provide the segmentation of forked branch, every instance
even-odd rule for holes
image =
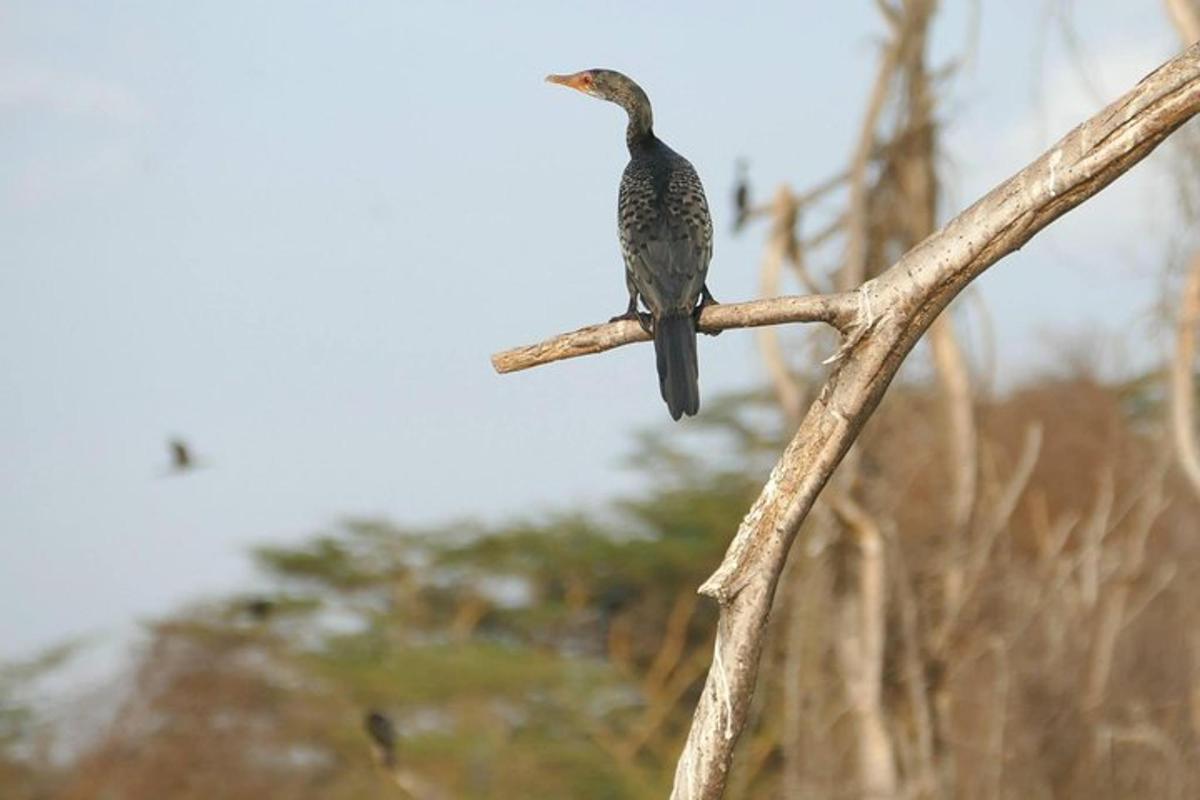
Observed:
[[[856,316],[856,301],[853,293],[780,297],[748,302],[712,305],[702,311],[697,328],[702,332],[713,333],[723,330],[798,322],[825,322],[844,332],[850,327]],[[491,360],[496,371],[501,374],[518,371],[556,361],[602,352],[630,343],[650,341],[651,337],[634,321],[624,320],[594,325],[556,336],[539,343],[511,349],[494,354]]]
[[[1148,76],[1125,95],[1071,132],[1041,157],[996,188],[906,254],[886,272],[862,286],[856,330],[866,334],[854,337],[738,530],[722,564],[700,589],[722,605],[713,663],[677,768],[672,796],[673,800],[713,800],[722,796],[735,742],[745,723],[756,678],[767,618],[789,547],[815,499],[873,411],[909,350],[954,296],[996,261],[1022,246],[1046,226],[1114,181],[1200,110],[1200,47],[1198,43]]]
[[[816,498],[874,410],[907,354],[949,302],[987,268],[1023,245],[1053,221],[1097,193],[1145,157],[1171,133],[1200,111],[1200,42],[1146,77],[1124,96],[1070,132],[1051,149],[909,251],[887,271],[851,292],[805,298],[787,298],[707,308],[701,318],[701,331],[794,321],[821,321],[835,325],[848,337],[829,377],[738,530],[721,565],[699,590],[721,606],[711,667],[675,775],[672,800],[715,800],[723,793],[735,743],[747,720],[772,599],[792,542]],[[595,326],[492,358],[498,371],[506,372],[649,339],[634,322]]]

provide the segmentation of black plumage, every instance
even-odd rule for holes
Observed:
[[[245,602],[244,609],[251,618],[258,622],[265,622],[275,610],[276,606],[275,602],[269,598],[259,597],[250,599]]]
[[[736,166],[737,172],[734,193],[735,219],[733,229],[736,234],[743,227],[749,218],[750,210],[750,189],[746,161],[739,159]]]
[[[380,759],[386,767],[391,768],[396,767],[396,733],[391,719],[381,711],[371,710],[366,715],[364,721],[364,727],[376,746]]]
[[[699,406],[698,369],[696,350],[696,320],[702,307],[714,301],[705,283],[712,252],[712,222],[701,180],[691,164],[654,135],[650,102],[644,91],[629,78],[613,70],[593,69],[571,75],[551,75],[548,79],[622,106],[629,116],[626,139],[630,157],[620,184],[618,203],[619,239],[625,263],[629,303],[621,318],[638,320],[654,338],[661,394],[673,419],[697,413]],[[649,313],[639,313],[639,299]]]
[[[194,466],[194,462],[190,449],[184,440],[177,438],[173,438],[167,443],[171,453],[172,467],[175,471],[182,472],[190,469]]]

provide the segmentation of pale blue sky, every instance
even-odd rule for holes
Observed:
[[[841,169],[850,150],[882,30],[871,3],[727,3],[108,3],[0,2],[0,609],[0,659],[71,634],[121,632],[132,620],[246,581],[246,547],[264,540],[297,540],[345,515],[384,515],[405,523],[469,516],[495,518],[603,499],[635,481],[619,464],[635,427],[669,424],[645,346],[499,378],[487,362],[490,352],[605,318],[622,309],[625,295],[615,232],[615,188],[626,157],[620,110],[541,83],[545,73],[608,65],[634,75],[654,101],[657,133],[694,162],[707,186],[718,229],[710,286],[722,300],[752,296],[762,230],[732,240],[728,199],[736,157],[748,157],[761,195],[783,179],[801,187]],[[1156,295],[1163,237],[1176,225],[1160,159],[1000,266],[982,282],[1009,373],[1046,364],[1045,333],[1099,321],[1112,327],[1140,317]],[[948,212],[1018,167],[1096,105],[1066,60],[1040,0],[984,1],[978,52],[953,85],[945,150],[953,178]],[[1091,0],[1078,21],[1091,79],[1107,100],[1177,49],[1157,1]],[[701,342],[703,397],[762,378],[752,335],[733,333]],[[169,435],[185,435],[212,467],[183,479],[160,479]],[[962,51],[968,27],[967,3],[947,2],[935,36],[939,58]]]

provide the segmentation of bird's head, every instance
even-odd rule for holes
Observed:
[[[595,68],[571,74],[551,74],[546,77],[546,81],[568,87],[600,99],[612,102],[622,107],[628,112],[631,123],[630,131],[649,132],[652,124],[652,114],[649,100],[644,91],[631,79],[619,72],[607,69]]]
[[[628,79],[614,71],[602,69],[591,69],[569,74],[551,74],[546,77],[545,81],[568,87],[600,99],[609,100],[614,99],[617,82],[616,78]]]
[[[643,104],[649,107],[649,102],[644,92],[632,79],[617,71],[599,68],[595,68],[571,74],[551,74],[546,77],[545,81],[568,87],[600,99],[610,101],[627,108],[633,105]]]

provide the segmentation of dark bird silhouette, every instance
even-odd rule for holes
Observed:
[[[396,737],[394,725],[389,717],[379,710],[371,709],[364,718],[364,725],[367,732],[374,743],[382,763],[391,770],[397,766],[396,753]]]
[[[618,203],[619,239],[625,263],[629,303],[626,311],[615,319],[636,319],[654,339],[661,394],[673,419],[697,413],[699,406],[698,368],[696,349],[696,322],[702,307],[715,302],[705,283],[712,252],[712,223],[702,184],[693,166],[654,135],[651,103],[643,90],[627,76],[608,69],[592,69],[568,75],[549,75],[546,80],[619,105],[628,113],[626,141],[630,157],[620,184]],[[650,313],[639,313],[639,297]]]
[[[174,471],[179,472],[186,471],[194,467],[194,462],[189,446],[181,439],[176,438],[170,440],[168,444],[170,449],[172,462],[171,466]]]
[[[258,622],[265,622],[275,610],[275,602],[269,598],[261,597],[249,599],[245,603],[244,608],[247,614],[254,620]]]
[[[750,207],[750,191],[747,162],[743,159],[739,159],[736,163],[736,174],[734,194],[735,216],[733,228],[735,234],[743,227],[749,217]]]
[[[180,437],[173,437],[167,441],[170,458],[170,464],[164,474],[166,476],[181,476],[202,468],[209,466],[206,460],[198,458],[188,443]]]

